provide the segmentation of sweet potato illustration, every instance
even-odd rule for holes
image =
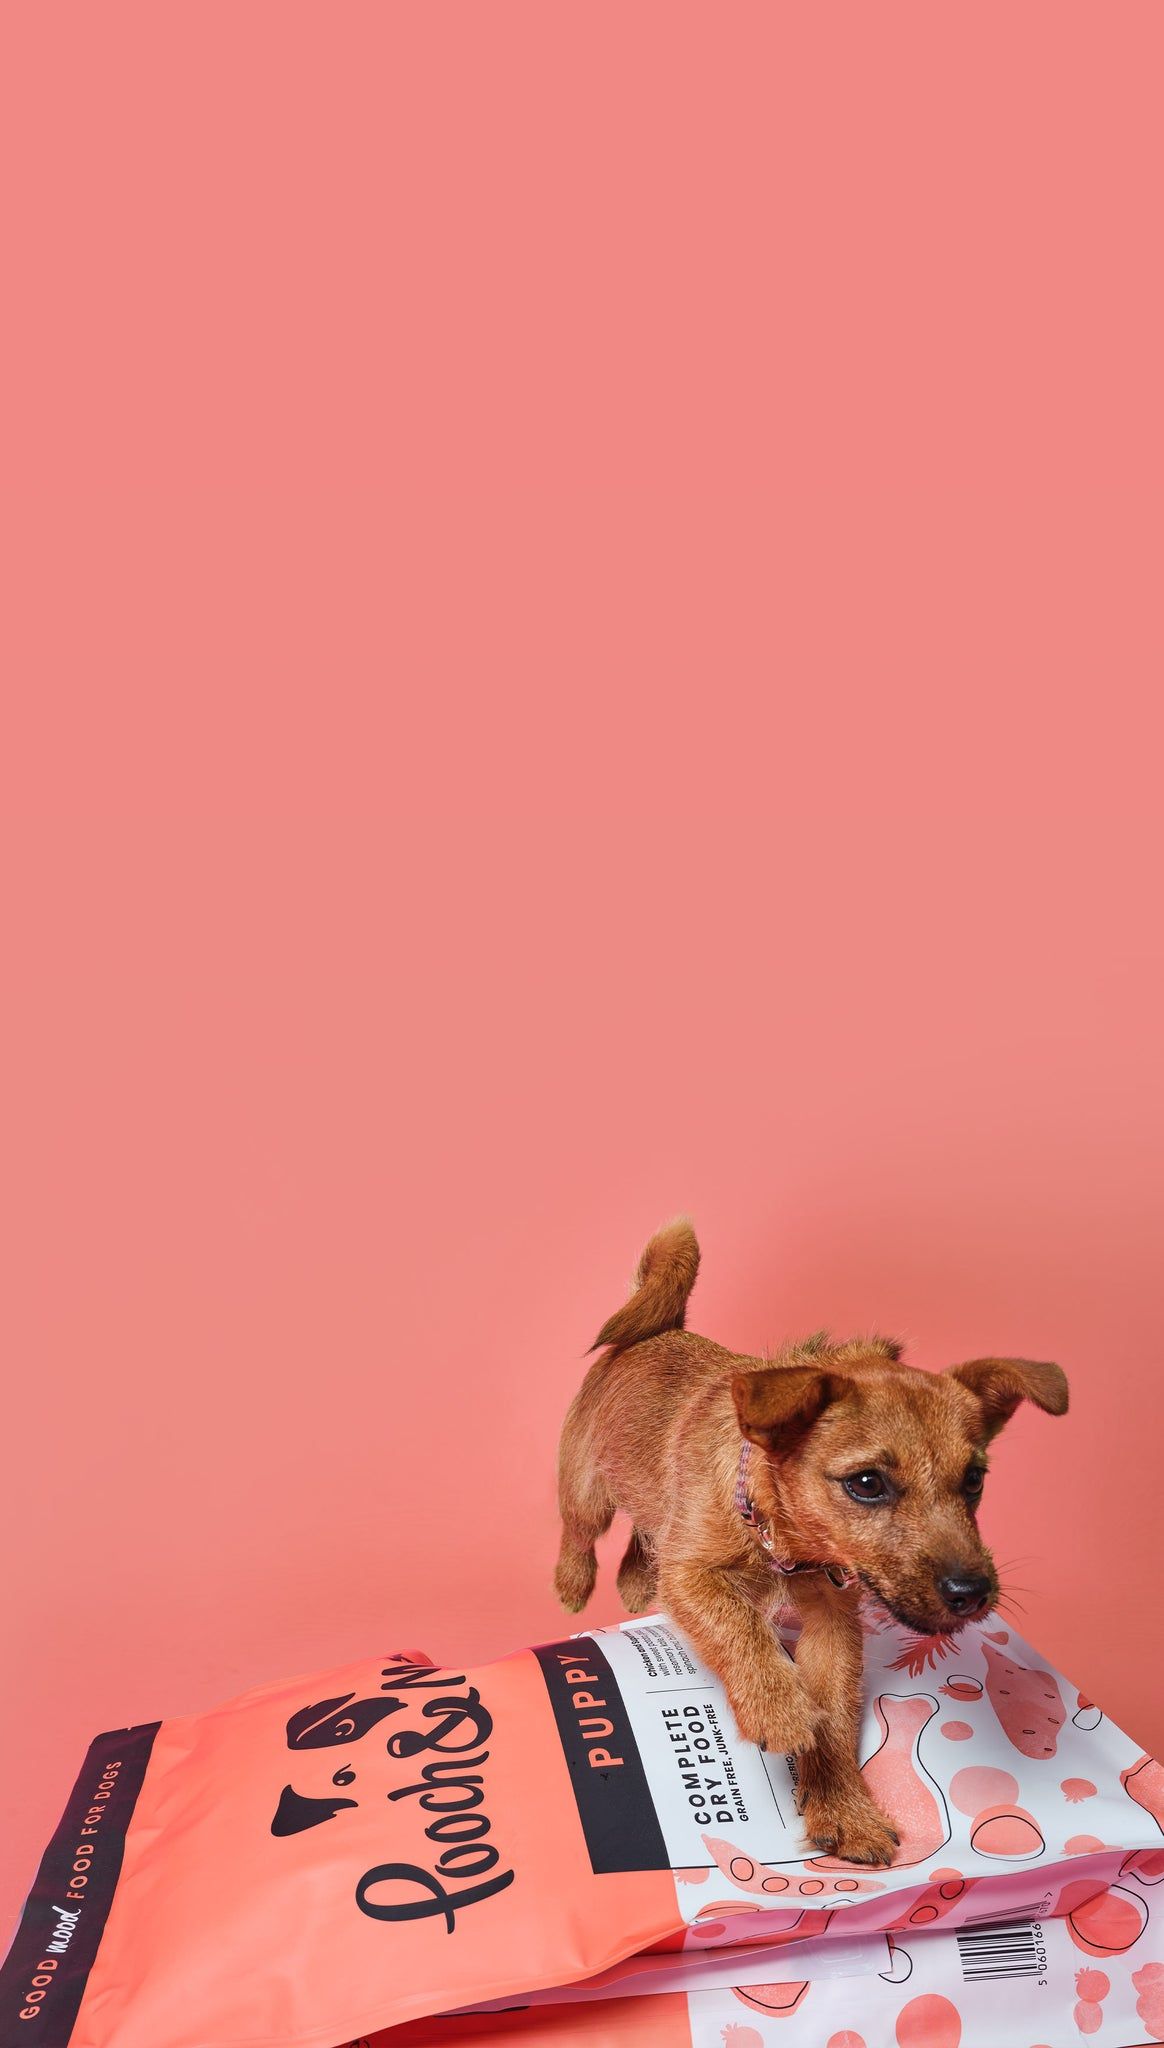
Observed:
[[[1042,1759],[1055,1754],[1059,1730],[1066,1716],[1063,1701],[1053,1674],[1043,1669],[1026,1667],[1016,1662],[1002,1650],[983,1640],[982,1646],[987,1666],[987,1692],[1000,1725],[1014,1747],[1030,1759]]]
[[[1164,1765],[1150,1756],[1144,1755],[1121,1773],[1121,1782],[1127,1794],[1147,1812],[1164,1833]]]

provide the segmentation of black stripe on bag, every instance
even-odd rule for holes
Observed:
[[[669,1869],[671,1865],[627,1711],[612,1670],[593,1638],[581,1637],[539,1647],[533,1653],[542,1668],[569,1772],[593,1871],[600,1874]]]
[[[1036,1941],[1035,1925],[1030,1923],[997,1923],[972,1929],[964,1928],[957,1930],[956,1939],[964,1981],[1020,1976],[1039,1976],[1041,1965],[1045,1968],[1045,1955],[1041,1960]]]
[[[128,1829],[160,1722],[99,1735],[91,1745],[60,1822],[46,1850],[7,1959],[0,1968],[0,2048],[28,2048],[34,2038],[38,2048],[67,2048],[115,1893]]]

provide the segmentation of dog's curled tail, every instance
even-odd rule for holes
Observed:
[[[605,1322],[590,1350],[606,1346],[625,1348],[668,1331],[684,1328],[687,1301],[698,1274],[700,1251],[690,1219],[679,1216],[655,1234],[644,1249],[635,1276],[634,1290],[625,1305]]]

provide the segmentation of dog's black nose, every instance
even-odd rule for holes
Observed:
[[[938,1590],[943,1600],[952,1612],[959,1615],[970,1616],[984,1609],[991,1590],[991,1579],[985,1574],[966,1573],[941,1577],[938,1581]]]

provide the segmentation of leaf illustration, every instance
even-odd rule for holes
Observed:
[[[941,1635],[915,1635],[908,1638],[901,1654],[891,1662],[889,1669],[898,1671],[904,1670],[912,1677],[919,1677],[928,1669],[935,1669],[938,1661],[949,1656],[954,1645],[952,1639]]]

